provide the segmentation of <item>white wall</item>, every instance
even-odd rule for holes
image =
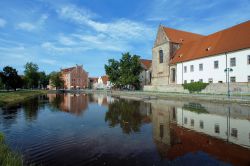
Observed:
[[[213,78],[213,83],[217,83],[220,81],[226,82],[226,75],[224,71],[226,67],[226,55],[224,54],[219,54],[221,55],[207,57],[200,59],[198,59],[177,64],[177,84],[183,84],[185,79],[189,84],[193,79],[196,83],[199,79],[203,79],[204,80],[202,81],[207,83],[209,78]],[[228,67],[230,67],[230,57],[231,58],[235,57],[236,59],[236,65],[235,67],[231,67],[234,71],[230,72],[230,77],[235,75],[236,79],[236,82],[248,82],[248,76],[250,76],[250,66],[247,62],[247,58],[250,53],[250,49],[246,49],[244,50],[237,51],[235,52],[227,53],[227,57]],[[219,68],[215,69],[214,68],[214,61],[219,61]],[[203,63],[203,71],[199,71],[199,64]],[[190,65],[194,65],[194,70],[192,73],[190,70]],[[187,71],[185,74],[184,71],[184,66],[187,66]]]
[[[200,114],[188,111],[182,108],[177,108],[177,124],[186,128],[200,132],[208,135],[226,140],[230,142],[248,147],[250,146],[250,141],[249,137],[250,131],[249,125],[250,127],[250,121],[245,119],[233,118],[228,115],[227,116],[212,114]],[[233,128],[237,129],[238,133],[238,134],[237,138],[231,136],[231,134],[227,137],[227,132],[231,132]],[[219,133],[215,133],[215,129],[214,129],[216,124],[219,125],[220,131]],[[203,129],[200,128],[200,121],[203,121],[204,125]],[[191,119],[195,120],[194,121],[194,126],[191,126]],[[187,124],[184,123],[184,118],[187,118]]]

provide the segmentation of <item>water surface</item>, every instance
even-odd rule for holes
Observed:
[[[250,112],[249,107],[236,105],[225,105],[206,103],[195,103],[175,101],[156,100],[148,101],[136,101],[125,99],[120,99],[98,94],[89,95],[85,94],[50,94],[38,97],[11,107],[5,107],[0,109],[0,131],[5,134],[7,143],[12,149],[20,152],[23,156],[26,164],[45,165],[140,165],[250,165]]]

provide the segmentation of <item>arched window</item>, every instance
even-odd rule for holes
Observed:
[[[163,50],[159,50],[159,63],[163,63]]]

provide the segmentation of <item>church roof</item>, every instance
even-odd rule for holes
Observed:
[[[229,52],[235,51],[247,48],[250,48],[250,21],[245,22],[224,30],[199,38],[199,39],[184,43],[181,46],[176,52],[173,59],[171,61],[172,64],[178,63],[191,60],[197,59]]]
[[[187,43],[187,42],[199,39],[203,37],[203,35],[193,33],[180,30],[178,30],[166,27],[163,27],[165,33],[171,42],[176,43]]]

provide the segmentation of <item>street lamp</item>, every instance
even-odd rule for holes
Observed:
[[[230,93],[229,80],[230,76],[229,78],[229,73],[233,71],[233,69],[231,68],[227,68],[223,71],[226,73],[227,82],[228,88],[228,95],[227,93],[228,97],[229,99],[230,97]]]

